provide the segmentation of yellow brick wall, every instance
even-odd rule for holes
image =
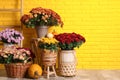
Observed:
[[[118,0],[68,0],[24,0],[24,13],[28,13],[33,7],[41,7],[50,8],[59,13],[61,16],[65,24],[63,30],[60,31],[65,32],[74,32],[72,31],[82,34],[86,39],[86,43],[82,45],[78,50],[77,48],[77,56],[78,64],[77,68],[84,69],[120,69],[120,41],[120,1]],[[10,13],[0,13],[0,25],[11,24],[20,24],[19,19],[20,16],[18,14]],[[25,35],[24,46],[29,48],[30,44],[29,42],[31,38],[35,37],[35,33],[34,29],[26,29],[24,26],[24,37]],[[18,6],[19,2],[16,3],[17,0],[9,0],[11,1],[6,0],[2,1],[2,0],[0,2],[0,8],[9,8],[7,7],[14,8],[19,8]],[[12,18],[16,17],[15,18],[15,19]]]

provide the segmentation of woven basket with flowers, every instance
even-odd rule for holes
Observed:
[[[0,50],[0,63],[4,64],[5,66],[6,72],[8,77],[12,77],[15,78],[19,77],[20,78],[25,77],[26,73],[27,70],[32,63],[32,55],[29,49],[24,48],[20,48],[13,46],[11,47],[5,47],[1,49]]]

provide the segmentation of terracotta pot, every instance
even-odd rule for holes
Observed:
[[[76,74],[76,59],[75,55],[76,51],[74,50],[61,50],[59,53],[58,58],[58,62],[59,74],[62,76],[75,76]]]
[[[35,28],[37,35],[38,39],[39,38],[45,37],[48,32],[48,26],[36,26]]]

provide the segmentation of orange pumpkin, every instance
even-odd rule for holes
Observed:
[[[52,34],[55,35],[59,34],[57,33],[56,30],[53,30]]]
[[[39,78],[42,74],[42,70],[41,66],[40,66],[37,64],[32,64],[29,68],[28,70],[28,74],[30,78],[35,78],[35,79]]]

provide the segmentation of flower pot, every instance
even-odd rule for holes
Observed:
[[[61,50],[59,53],[58,57],[58,61],[59,73],[61,76],[75,76],[76,74],[76,61],[75,52],[76,54],[75,50]]]
[[[54,51],[48,50],[41,50],[41,57],[42,55],[41,60],[42,58],[41,62],[42,60],[42,65],[48,66],[52,66],[56,64],[57,55],[57,51],[52,50]]]
[[[5,47],[10,47],[15,46],[15,44],[5,43],[2,45]]]
[[[6,70],[7,76],[13,78],[22,78],[26,76],[26,74],[27,70],[32,63],[9,63],[11,64],[6,64],[4,65]]]
[[[48,32],[48,26],[36,26],[35,28],[37,35],[38,39],[39,38],[45,37]]]
[[[41,54],[42,58],[41,56],[42,60],[41,61],[43,62],[41,62],[43,66],[42,65],[43,69],[43,75],[47,77],[48,80],[51,75],[53,76],[53,74],[56,78],[56,72],[54,67],[55,67],[57,56],[57,51],[53,50],[49,50],[43,49],[41,51],[42,53]]]

